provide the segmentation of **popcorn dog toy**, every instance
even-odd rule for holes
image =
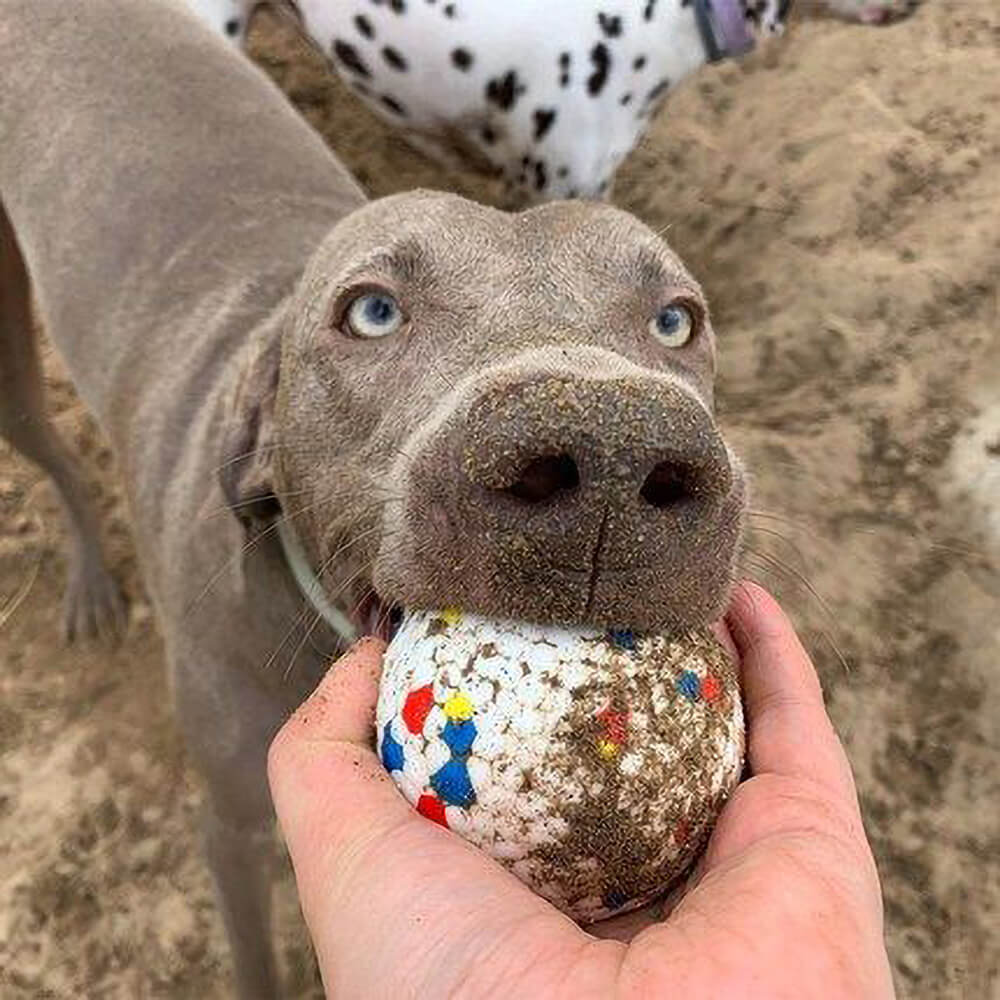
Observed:
[[[678,879],[703,848],[720,811],[739,778],[744,754],[744,722],[736,672],[725,651],[707,628],[672,637],[499,621],[449,610],[407,613],[386,654],[376,714],[377,746],[382,762],[406,798],[426,817],[459,833],[509,868],[532,889],[578,921],[590,922],[633,909],[660,895]]]

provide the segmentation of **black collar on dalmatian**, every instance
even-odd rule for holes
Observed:
[[[754,48],[755,40],[749,26],[741,0],[693,0],[696,21],[709,62],[715,62],[724,58],[741,56]]]

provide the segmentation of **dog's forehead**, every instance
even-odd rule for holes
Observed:
[[[357,274],[387,266],[432,276],[447,283],[449,278],[462,282],[489,281],[516,274],[540,277],[539,268],[546,268],[549,275],[631,284],[638,282],[685,285],[697,291],[697,285],[675,253],[653,231],[631,215],[603,203],[579,201],[554,202],[519,213],[508,213],[450,194],[418,191],[377,200],[352,214],[338,226],[323,249],[321,266],[329,279],[347,281]]]

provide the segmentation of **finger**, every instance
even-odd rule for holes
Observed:
[[[328,671],[309,698],[289,718],[271,744],[268,759],[268,775],[281,829],[293,854],[310,857],[317,843],[322,841],[321,856],[334,849],[360,824],[374,824],[375,829],[397,821],[410,810],[382,767],[373,749],[374,719],[384,643],[370,636],[357,642]]]
[[[734,664],[739,664],[739,654],[737,648],[725,619],[721,619],[710,626],[710,627],[717,640],[725,649]]]
[[[331,667],[312,693],[285,725],[293,729],[296,739],[352,743],[370,745],[373,730],[374,716],[385,645],[381,639],[369,636],[359,640]]]
[[[726,620],[739,653],[744,697],[748,717],[749,759],[753,774],[772,773],[816,782],[855,800],[854,784],[844,751],[826,712],[820,682],[809,657],[780,606],[763,588],[746,582],[735,590]]]

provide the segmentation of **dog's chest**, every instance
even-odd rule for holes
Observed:
[[[671,85],[704,61],[704,52],[690,0],[635,0],[611,4],[601,0],[453,0],[386,0],[382,2],[298,0],[306,27],[354,89],[383,115],[405,129],[432,137],[455,129],[515,182],[527,183],[549,196],[593,193],[632,146]]]

